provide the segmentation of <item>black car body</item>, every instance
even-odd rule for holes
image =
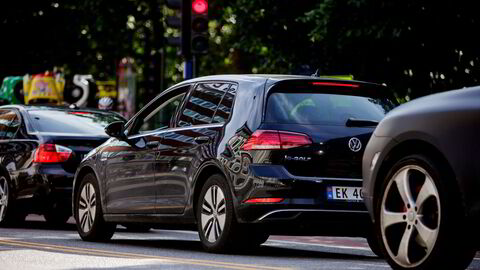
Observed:
[[[366,148],[363,160],[364,192],[366,206],[377,229],[377,234],[389,261],[394,268],[415,269],[433,269],[437,268],[450,269],[465,267],[464,263],[473,258],[472,247],[478,238],[478,229],[480,213],[480,197],[477,192],[480,188],[480,160],[477,156],[480,151],[478,140],[480,136],[480,88],[476,87],[441,93],[417,99],[400,106],[388,114],[377,127]],[[413,230],[420,236],[409,238],[405,233],[405,239],[409,239],[415,247],[419,242],[425,252],[415,251],[412,246],[401,255],[397,254],[401,249],[393,238],[402,236],[406,225],[406,231]],[[387,221],[389,217],[382,213],[393,213],[399,214],[400,219],[394,222]],[[407,203],[397,200],[400,207],[395,207],[395,193],[407,198]],[[406,173],[406,188],[400,184],[402,180],[396,178],[402,171]],[[435,237],[428,236],[424,229],[425,224],[434,233]],[[427,186],[434,187],[431,192],[423,192]],[[396,183],[400,186],[396,188],[389,182]],[[423,238],[430,240],[423,244]]]
[[[64,223],[71,215],[71,199],[73,178],[78,165],[87,153],[108,139],[103,129],[109,122],[125,120],[121,116],[114,113],[95,110],[72,109],[61,107],[33,106],[12,105],[0,107],[0,170],[2,198],[0,224],[5,224],[23,219],[28,213],[44,214],[47,221],[54,223]]]
[[[216,186],[222,188],[232,223],[254,225],[266,234],[365,235],[369,221],[367,212],[361,200],[361,162],[363,150],[376,124],[393,105],[389,99],[389,93],[385,86],[357,81],[330,80],[303,76],[261,75],[219,75],[199,78],[181,83],[166,90],[133,117],[125,126],[107,127],[114,137],[89,154],[79,167],[75,180],[75,213],[86,210],[86,204],[79,196],[83,179],[87,176],[102,204],[95,212],[102,211],[101,224],[136,222],[165,227],[191,227],[198,221],[202,190],[211,177],[216,178]],[[172,112],[165,119],[153,118],[156,109],[173,100],[179,104],[165,110]],[[86,232],[90,227],[81,216],[76,216],[80,234],[86,240],[99,239]],[[329,200],[328,196],[340,196],[347,191],[347,187],[352,187],[349,200]],[[220,251],[216,246],[207,244],[206,249]],[[341,186],[345,190],[331,190]]]

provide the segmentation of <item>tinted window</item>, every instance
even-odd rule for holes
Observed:
[[[322,124],[345,125],[346,121],[350,118],[379,121],[384,117],[384,115],[394,107],[393,103],[386,98],[376,97],[375,98],[362,96],[347,95],[324,93],[273,93],[268,97],[265,121],[272,123],[293,124],[291,123],[306,124]]]
[[[219,104],[230,86],[228,83],[205,83],[203,84],[198,84],[196,88],[192,93],[180,117],[178,125],[181,126],[187,126],[203,124],[208,124],[212,122],[212,119]]]
[[[237,85],[231,85],[230,89],[228,91],[224,96],[221,101],[214,115],[212,123],[225,123],[228,119],[231,113],[231,112],[233,105],[233,101],[236,94],[237,89]]]
[[[14,110],[0,110],[0,139],[10,139],[14,136],[20,125],[20,120]]]
[[[168,128],[170,123],[171,118],[173,117],[178,107],[183,99],[185,95],[183,92],[182,94],[178,95],[162,104],[155,110],[154,110],[143,119],[143,123],[140,128],[139,132],[153,131],[154,130]]]
[[[31,119],[36,130],[43,132],[61,133],[82,134],[104,134],[104,128],[110,123],[116,121],[125,121],[125,119],[118,115],[113,113],[100,113],[76,111],[50,110],[29,110],[30,119]]]

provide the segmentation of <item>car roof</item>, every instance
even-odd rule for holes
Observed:
[[[108,111],[92,108],[71,108],[67,106],[42,105],[31,105],[13,104],[9,104],[11,105],[6,105],[0,106],[0,109],[10,109],[12,108],[20,110],[31,111],[46,111],[50,110],[63,111],[78,111],[95,113],[104,114],[115,114],[119,116],[124,117],[123,116],[113,111]]]
[[[381,87],[385,88],[385,85],[375,83],[353,80],[348,80],[333,78],[317,77],[301,75],[272,74],[226,74],[222,75],[212,75],[194,78],[194,79],[187,80],[176,85],[179,86],[185,84],[189,84],[204,81],[214,80],[225,81],[232,81],[249,83],[254,83],[265,82],[267,87],[282,81],[297,80],[327,81],[330,82],[346,82],[355,83],[377,87]]]

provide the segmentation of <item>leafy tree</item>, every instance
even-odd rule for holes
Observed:
[[[238,70],[263,73],[312,73],[318,67],[322,74],[354,74],[356,79],[384,82],[394,88],[400,97],[414,97],[445,90],[478,84],[479,75],[479,48],[475,31],[479,25],[479,20],[475,13],[479,4],[474,1],[448,1],[438,2],[411,0],[404,1],[342,0],[302,1],[263,0],[256,1],[239,0],[227,3],[236,21],[233,28],[233,33],[222,47],[233,49],[236,53],[229,56]]]
[[[439,91],[478,84],[480,47],[476,35],[480,20],[476,14],[480,4],[475,1],[447,1],[435,2],[420,0],[393,1],[355,0],[305,0],[301,1],[281,0],[209,0],[210,53],[199,57],[199,75],[227,73],[278,73],[311,74],[318,68],[321,74],[353,74],[356,79],[386,83],[396,91],[399,97],[411,98]],[[178,35],[178,31],[165,27],[165,17],[173,12],[166,8],[163,0],[62,0],[38,0],[34,1],[9,1],[0,8],[0,31],[3,35],[0,71],[0,77],[41,72],[54,66],[63,66],[67,74],[92,73],[97,78],[114,78],[118,61],[126,56],[135,59],[140,82],[138,94],[148,99],[166,86],[182,80],[182,60],[175,47],[165,46],[163,36]],[[165,71],[167,77],[162,85],[150,79],[160,74],[162,56],[166,60]]]

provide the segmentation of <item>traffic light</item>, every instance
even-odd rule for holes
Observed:
[[[176,11],[176,16],[167,16],[166,21],[167,26],[180,30],[180,36],[167,38],[167,43],[173,46],[177,46],[181,48],[181,54],[189,58],[191,54],[190,45],[190,38],[191,40],[190,31],[191,20],[190,11],[191,13],[190,4],[191,0],[166,0],[167,7],[171,9]]]
[[[204,54],[208,52],[208,4],[207,0],[193,0],[191,4],[191,31],[190,35],[191,43],[191,52],[194,54]]]

